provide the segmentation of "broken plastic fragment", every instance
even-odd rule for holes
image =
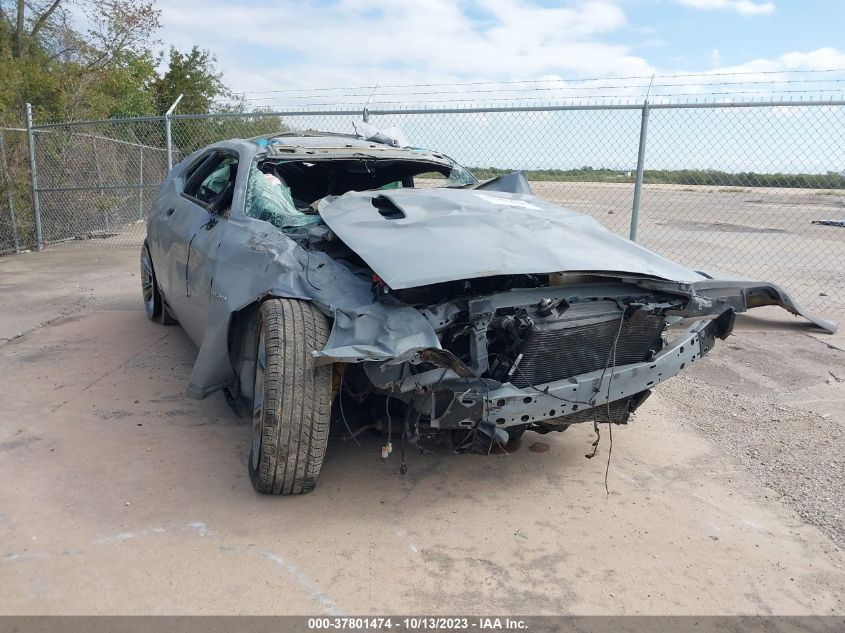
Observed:
[[[353,126],[355,134],[367,141],[372,141],[389,145],[395,147],[408,147],[410,143],[407,137],[402,130],[396,127],[381,129],[362,121],[353,121]]]

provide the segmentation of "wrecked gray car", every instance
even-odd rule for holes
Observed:
[[[306,493],[315,487],[331,428],[349,438],[367,429],[387,435],[381,456],[389,457],[392,438],[421,447],[439,440],[458,452],[486,453],[527,431],[547,434],[581,422],[624,424],[655,386],[690,366],[731,333],[735,313],[757,306],[779,305],[831,331],[835,325],[806,314],[782,289],[768,283],[718,279],[685,268],[607,230],[591,218],[534,197],[523,174],[517,173],[482,183],[444,154],[339,135],[284,135],[222,142],[192,154],[172,170],[154,201],[141,260],[144,305],[148,316],[165,324],[179,322],[199,349],[187,393],[198,399],[224,388],[233,406],[252,412],[252,444],[247,467],[254,487],[263,493]]]

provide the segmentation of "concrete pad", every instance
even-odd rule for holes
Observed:
[[[0,613],[111,614],[363,613],[662,614],[750,613],[829,614],[845,611],[845,554],[832,540],[781,502],[729,452],[687,426],[687,410],[658,388],[628,426],[614,428],[607,495],[603,484],[610,440],[605,427],[596,459],[584,459],[594,437],[591,426],[581,425],[561,434],[527,434],[512,454],[481,457],[437,451],[429,457],[409,451],[407,476],[398,475],[398,450],[387,464],[378,460],[380,438],[366,438],[361,451],[352,443],[331,441],[316,492],[300,497],[271,497],[254,494],[247,477],[248,423],[234,416],[220,393],[198,403],[183,396],[196,351],[179,327],[165,328],[144,319],[134,268],[136,253],[112,252],[108,264],[86,256],[55,261],[29,259],[27,280],[5,282],[4,297],[25,295],[32,280],[61,274],[89,280],[93,301],[64,316],[43,311],[27,320],[21,309],[4,301],[0,314],[18,319],[9,332],[46,320],[50,323],[0,345],[0,362],[5,369],[0,409]],[[43,297],[76,297],[61,284]],[[801,332],[785,328],[777,336],[804,337]],[[546,453],[529,450],[536,441],[548,445]]]

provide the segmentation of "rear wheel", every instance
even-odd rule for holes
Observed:
[[[159,320],[162,309],[162,303],[155,276],[149,249],[147,244],[143,244],[140,261],[140,271],[143,302],[146,315],[151,320]]]
[[[178,323],[176,319],[172,317],[167,307],[162,298],[157,281],[148,245],[145,243],[142,248],[140,262],[140,270],[143,302],[146,315],[150,320],[157,321],[164,325],[174,325]]]
[[[315,367],[312,352],[323,348],[328,340],[329,326],[327,318],[308,302],[285,299],[271,299],[260,306],[254,373],[252,443],[248,467],[252,485],[260,492],[274,494],[299,494],[313,491],[321,467],[329,434],[331,395],[331,365]]]

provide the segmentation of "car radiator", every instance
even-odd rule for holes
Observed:
[[[663,315],[641,314],[631,319],[625,319],[619,329],[623,311],[612,301],[599,301],[572,304],[563,314],[560,319],[534,323],[525,337],[520,352],[522,356],[516,370],[512,372],[511,381],[514,386],[521,388],[533,385],[538,385],[601,369],[614,363],[612,348],[618,330],[619,336],[615,357],[615,366],[645,361],[656,348],[665,324]]]

